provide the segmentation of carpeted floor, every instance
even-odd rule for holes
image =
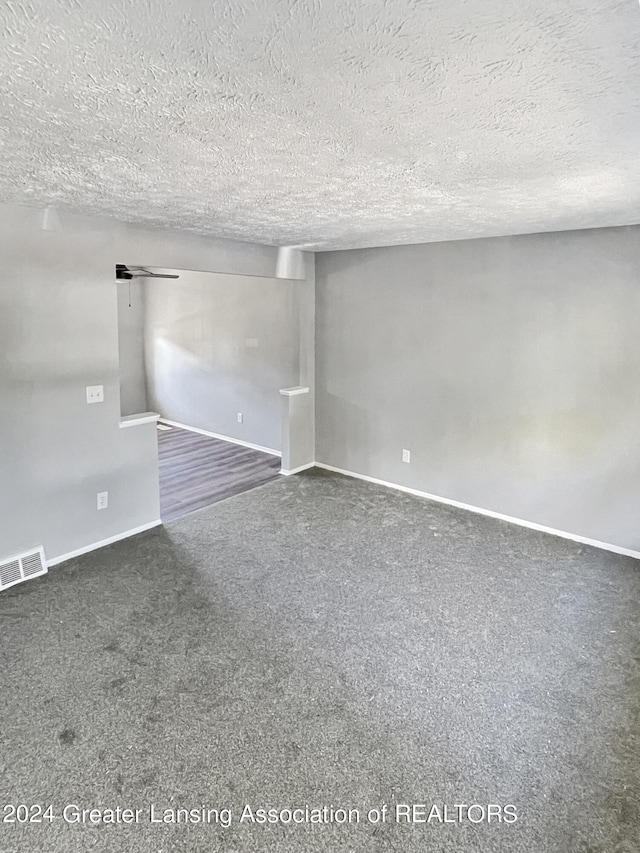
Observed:
[[[640,565],[634,561],[361,482],[316,471],[266,485],[165,526],[54,568],[48,576],[0,595],[0,801],[53,806],[50,823],[0,824],[1,853],[239,851],[507,853],[637,853],[640,848]],[[351,808],[351,823],[334,822],[267,825],[240,820],[245,808]],[[67,806],[140,809],[139,823],[112,825],[66,823],[60,813]],[[167,808],[231,808],[231,825],[209,824],[150,823],[151,803],[158,818]],[[416,805],[416,823],[397,822],[396,805]],[[376,810],[387,804],[387,820],[376,823]]]

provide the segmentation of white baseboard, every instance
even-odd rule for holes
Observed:
[[[391,488],[440,503],[511,523],[520,526],[566,539],[579,543],[636,559],[640,559],[640,552],[559,530],[464,503],[368,476],[322,463],[316,462],[317,467],[369,482]]]
[[[68,560],[103,547],[161,525],[161,519],[156,521],[134,528],[81,548],[47,560],[47,566],[51,567]]]
[[[281,469],[279,473],[285,476],[296,474],[302,471],[307,470],[316,466],[316,462],[311,462],[304,465],[298,467],[294,469],[288,470]]]
[[[161,417],[157,419],[161,423],[190,431],[218,439],[279,457],[282,455],[280,451],[244,441],[239,439],[227,436],[191,426]]]

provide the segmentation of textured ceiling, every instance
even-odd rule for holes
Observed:
[[[58,206],[78,212],[271,244],[326,248],[380,245],[635,223],[640,222],[640,6],[635,0],[251,0],[4,0],[0,7],[0,201]]]

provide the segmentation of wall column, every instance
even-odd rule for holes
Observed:
[[[279,390],[282,397],[282,452],[281,473],[285,475],[293,474],[310,467],[314,466],[314,447],[311,440],[312,432],[308,426],[313,414],[310,391],[307,386],[296,386]]]

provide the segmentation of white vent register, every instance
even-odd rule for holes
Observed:
[[[47,566],[43,548],[41,547],[35,549],[13,557],[0,561],[0,592],[16,584],[47,573]]]

